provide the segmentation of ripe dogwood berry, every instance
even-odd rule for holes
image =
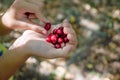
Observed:
[[[58,38],[58,43],[62,43],[63,42],[63,38]]]
[[[47,36],[46,41],[54,45],[54,48],[58,49],[64,47],[67,42],[69,42],[69,41],[67,37],[67,33],[66,35],[63,31],[64,28],[62,27],[57,28],[59,29],[55,29],[51,32],[53,33],[51,33]],[[51,24],[50,23],[46,23],[45,28],[47,30],[49,30],[51,28]]]
[[[50,23],[46,23],[44,28],[48,31],[49,29],[50,31],[51,25]]]

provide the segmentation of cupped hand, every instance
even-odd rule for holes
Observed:
[[[41,34],[40,34],[36,32],[29,30],[25,31],[21,37],[17,39],[14,43],[10,48],[11,49],[16,49],[18,50],[20,48],[21,53],[27,54],[26,53],[32,56],[37,56],[47,58],[57,58],[64,57],[68,56],[71,51],[76,47],[77,43],[76,35],[73,29],[72,30],[72,26],[68,23],[69,22],[65,20],[61,25],[56,25],[56,27],[60,27],[62,26],[64,27],[64,31],[63,29],[64,33],[68,34],[67,35],[68,40],[69,38],[69,42],[63,47],[58,49],[54,48],[53,44],[46,42],[46,37],[48,36]]]
[[[33,30],[37,32],[47,33],[46,32],[46,31],[41,25],[41,23],[40,25],[38,21],[38,24],[32,22],[30,18],[34,18],[42,22],[43,23],[49,22],[44,16],[43,18],[42,12],[41,14],[44,5],[42,1],[40,0],[15,0],[14,2],[6,12],[3,16],[2,19],[3,24],[7,27],[11,29],[26,29]]]

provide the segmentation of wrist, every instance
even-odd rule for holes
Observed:
[[[21,47],[15,47],[12,45],[9,49],[10,52],[14,53],[18,56],[22,56],[26,58],[29,58],[31,56],[25,49],[27,48]]]

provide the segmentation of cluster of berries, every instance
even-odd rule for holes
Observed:
[[[59,48],[63,48],[61,47],[65,46],[66,43],[69,42],[68,37],[67,39],[67,34],[64,33],[63,28],[62,26],[57,29],[54,29],[52,33],[51,33],[47,36],[46,41],[54,45],[54,47],[58,49]],[[47,31],[50,30],[51,26],[51,24],[50,23],[46,23],[45,27],[44,27]]]

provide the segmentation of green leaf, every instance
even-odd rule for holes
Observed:
[[[0,50],[4,52],[7,50],[1,43],[0,46]]]
[[[7,80],[14,80],[13,76],[12,76]]]

